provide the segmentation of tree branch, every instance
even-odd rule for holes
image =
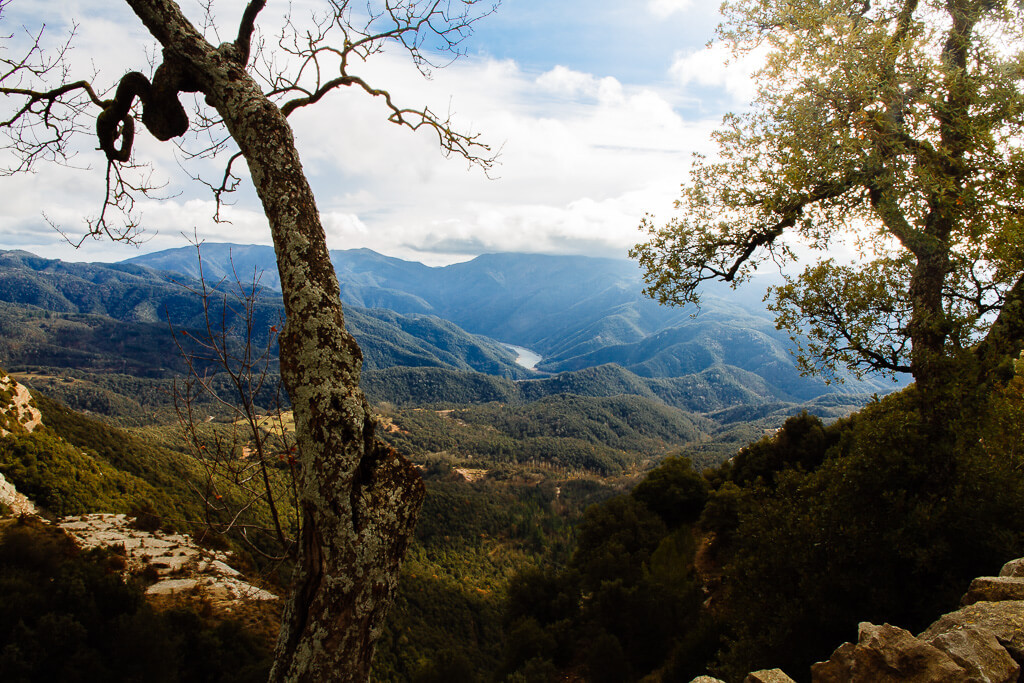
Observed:
[[[249,60],[251,51],[251,42],[255,27],[255,22],[259,13],[265,6],[267,0],[250,0],[243,14],[235,44],[239,51],[243,64],[247,64]]]

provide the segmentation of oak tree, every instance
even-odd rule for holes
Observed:
[[[428,110],[403,108],[389,92],[365,80],[359,69],[369,57],[391,47],[407,50],[417,67],[426,74],[441,53],[456,57],[474,22],[496,7],[485,0],[324,0],[306,24],[287,16],[274,31],[259,32],[267,0],[250,0],[244,7],[232,39],[216,44],[206,37],[219,35],[210,2],[200,2],[198,19],[192,22],[174,0],[124,0],[158,44],[157,66],[148,75],[132,70],[113,84],[99,76],[76,79],[83,66],[72,59],[67,45],[46,51],[38,32],[23,53],[0,52],[0,91],[7,101],[0,128],[7,136],[12,172],[30,171],[42,161],[66,162],[76,151],[74,140],[82,133],[97,136],[107,170],[107,193],[100,214],[87,222],[88,234],[131,240],[138,235],[135,199],[153,187],[133,171],[144,162],[132,150],[137,120],[158,140],[170,141],[198,128],[212,142],[194,155],[202,157],[226,151],[230,158],[220,182],[210,183],[218,199],[239,184],[231,163],[242,158],[265,211],[276,253],[286,318],[279,340],[281,374],[294,411],[299,467],[299,560],[276,651],[271,680],[367,680],[372,654],[425,489],[414,467],[375,437],[373,416],[360,388],[361,352],[344,324],[338,286],[316,204],[301,164],[287,116],[300,108],[318,103],[342,86],[377,97],[392,123],[436,133],[443,150],[488,165],[489,150],[474,136],[458,133],[447,119]],[[191,116],[180,101],[196,101]]]
[[[756,78],[759,92],[748,113],[728,115],[715,135],[719,152],[715,158],[696,158],[677,205],[678,215],[661,226],[648,216],[641,225],[649,237],[631,251],[644,267],[648,293],[665,303],[699,303],[701,284],[712,279],[740,284],[771,260],[785,267],[801,260],[806,268],[773,291],[778,324],[802,335],[799,357],[806,371],[911,373],[927,404],[949,403],[952,377],[973,386],[986,386],[1024,343],[1024,2],[1005,0],[727,0],[720,35],[740,54],[768,55]],[[856,254],[845,261],[835,257],[844,241]]]

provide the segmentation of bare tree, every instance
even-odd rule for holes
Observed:
[[[201,301],[204,323],[197,330],[176,329],[169,319],[173,338],[189,372],[175,381],[173,391],[175,409],[187,449],[203,475],[188,484],[202,502],[205,514],[204,533],[235,536],[252,551],[270,561],[296,560],[301,523],[298,513],[298,460],[290,423],[291,412],[285,410],[274,347],[282,320],[270,324],[259,315],[261,300],[260,271],[244,281],[232,266],[232,276],[210,284],[204,275],[201,248],[197,239],[198,281],[182,283],[182,287]],[[226,419],[212,422],[211,409]]]
[[[293,407],[299,460],[300,557],[277,648],[270,680],[364,681],[425,489],[412,465],[374,436],[374,421],[360,386],[361,352],[344,325],[338,285],[314,197],[301,166],[287,114],[321,101],[332,89],[355,86],[382,100],[391,122],[436,133],[443,150],[489,165],[489,149],[426,109],[405,109],[354,71],[363,60],[393,44],[407,51],[421,71],[428,72],[438,50],[455,57],[475,21],[496,8],[482,0],[371,0],[365,3],[325,0],[312,29],[296,30],[289,19],[281,29],[272,53],[257,36],[257,24],[267,0],[249,0],[232,39],[214,46],[172,0],[124,0],[160,46],[160,60],[150,78],[133,71],[120,79],[113,98],[105,98],[90,80],[75,80],[67,51],[46,54],[37,38],[19,58],[1,54],[0,92],[18,102],[1,124],[19,161],[9,172],[26,171],[45,160],[66,161],[73,149],[68,142],[95,115],[95,130],[107,161],[108,192],[101,213],[87,224],[89,233],[131,240],[139,227],[132,211],[134,197],[153,186],[131,174],[135,160],[132,149],[136,118],[159,140],[174,140],[194,126],[209,134],[210,144],[200,155],[234,150],[231,160],[244,159],[267,216],[277,258],[287,322],[279,337],[281,374]],[[193,92],[201,112],[191,122],[178,97]],[[219,197],[236,183],[229,161],[221,184],[212,184]],[[199,28],[217,34],[208,2]]]

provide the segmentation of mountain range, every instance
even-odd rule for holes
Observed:
[[[469,395],[477,374],[514,380],[539,379],[516,390],[521,395],[550,395],[556,387],[589,395],[627,394],[651,397],[688,410],[704,412],[742,405],[808,401],[837,390],[816,379],[801,376],[789,351],[789,335],[778,331],[761,301],[764,287],[737,291],[722,286],[706,292],[700,312],[660,306],[642,294],[642,281],[636,265],[626,260],[519,254],[492,254],[444,267],[431,267],[361,249],[331,252],[346,308],[346,321],[363,350],[367,379],[381,399],[428,394],[422,372],[400,372],[396,367],[460,372],[432,385]],[[0,254],[0,361],[12,367],[49,365],[157,377],[183,371],[173,330],[201,330],[205,325],[203,298],[197,294],[205,285],[210,293],[206,304],[236,332],[244,323],[238,291],[252,293],[253,342],[260,347],[284,316],[272,247],[203,243],[201,262],[194,247],[166,250],[116,263],[67,263],[15,250]],[[850,381],[839,388],[845,394],[885,393],[894,387],[889,381]],[[518,365],[509,344],[528,348],[542,357],[534,370]]]
[[[435,315],[470,333],[531,349],[543,357],[535,369],[548,373],[571,372],[613,363],[640,377],[651,379],[692,376],[713,370],[755,390],[754,394],[787,400],[806,400],[836,390],[819,379],[803,377],[795,366],[788,333],[778,331],[762,300],[770,278],[737,290],[724,285],[707,287],[700,312],[660,305],[644,295],[641,274],[635,262],[614,259],[510,253],[483,255],[466,262],[437,268],[389,257],[364,249],[331,252],[345,305],[374,309],[386,308],[398,315]],[[207,277],[232,278],[234,273],[262,273],[260,282],[271,288],[279,288],[272,247],[202,244],[202,266]],[[196,277],[199,263],[193,246],[139,256],[125,262]],[[890,381],[848,379],[842,390],[857,393],[888,392],[894,387]]]

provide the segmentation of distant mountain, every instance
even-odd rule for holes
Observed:
[[[43,258],[24,252],[0,251],[0,304],[0,334],[0,358],[8,367],[50,365],[105,372],[114,371],[153,377],[184,370],[170,329],[201,329],[204,325],[202,300],[196,293],[199,284],[187,274],[168,275],[139,265],[72,263]],[[366,369],[400,366],[444,367],[519,378],[531,374],[515,364],[515,354],[502,344],[468,333],[447,321],[431,315],[401,315],[388,310],[348,307],[345,320],[363,349]],[[278,293],[264,288],[254,312],[254,344],[265,345],[271,326],[280,326],[284,311]],[[243,322],[236,309],[226,310],[228,326],[237,329]],[[207,283],[216,287],[219,279],[207,273]],[[234,279],[220,285],[222,292],[228,292]]]
[[[788,334],[776,330],[773,319],[762,302],[764,286],[734,290],[724,285],[708,286],[700,312],[659,305],[642,294],[642,279],[636,264],[626,260],[526,254],[486,254],[464,263],[435,268],[381,255],[366,249],[331,252],[346,305],[382,307],[403,315],[424,314],[438,316],[467,331],[534,350],[543,357],[536,369],[550,374],[616,364],[638,376],[651,379],[689,377],[695,391],[707,391],[709,372],[718,378],[716,391],[728,384],[734,387],[733,400],[743,403],[770,399],[801,402],[836,390],[818,379],[803,377],[792,359]],[[273,248],[204,243],[202,264],[207,276],[228,277],[262,271],[261,283],[278,287]],[[194,247],[188,247],[135,257],[124,263],[196,275],[198,264]],[[841,391],[856,393],[889,392],[894,386],[888,381],[849,379]]]

